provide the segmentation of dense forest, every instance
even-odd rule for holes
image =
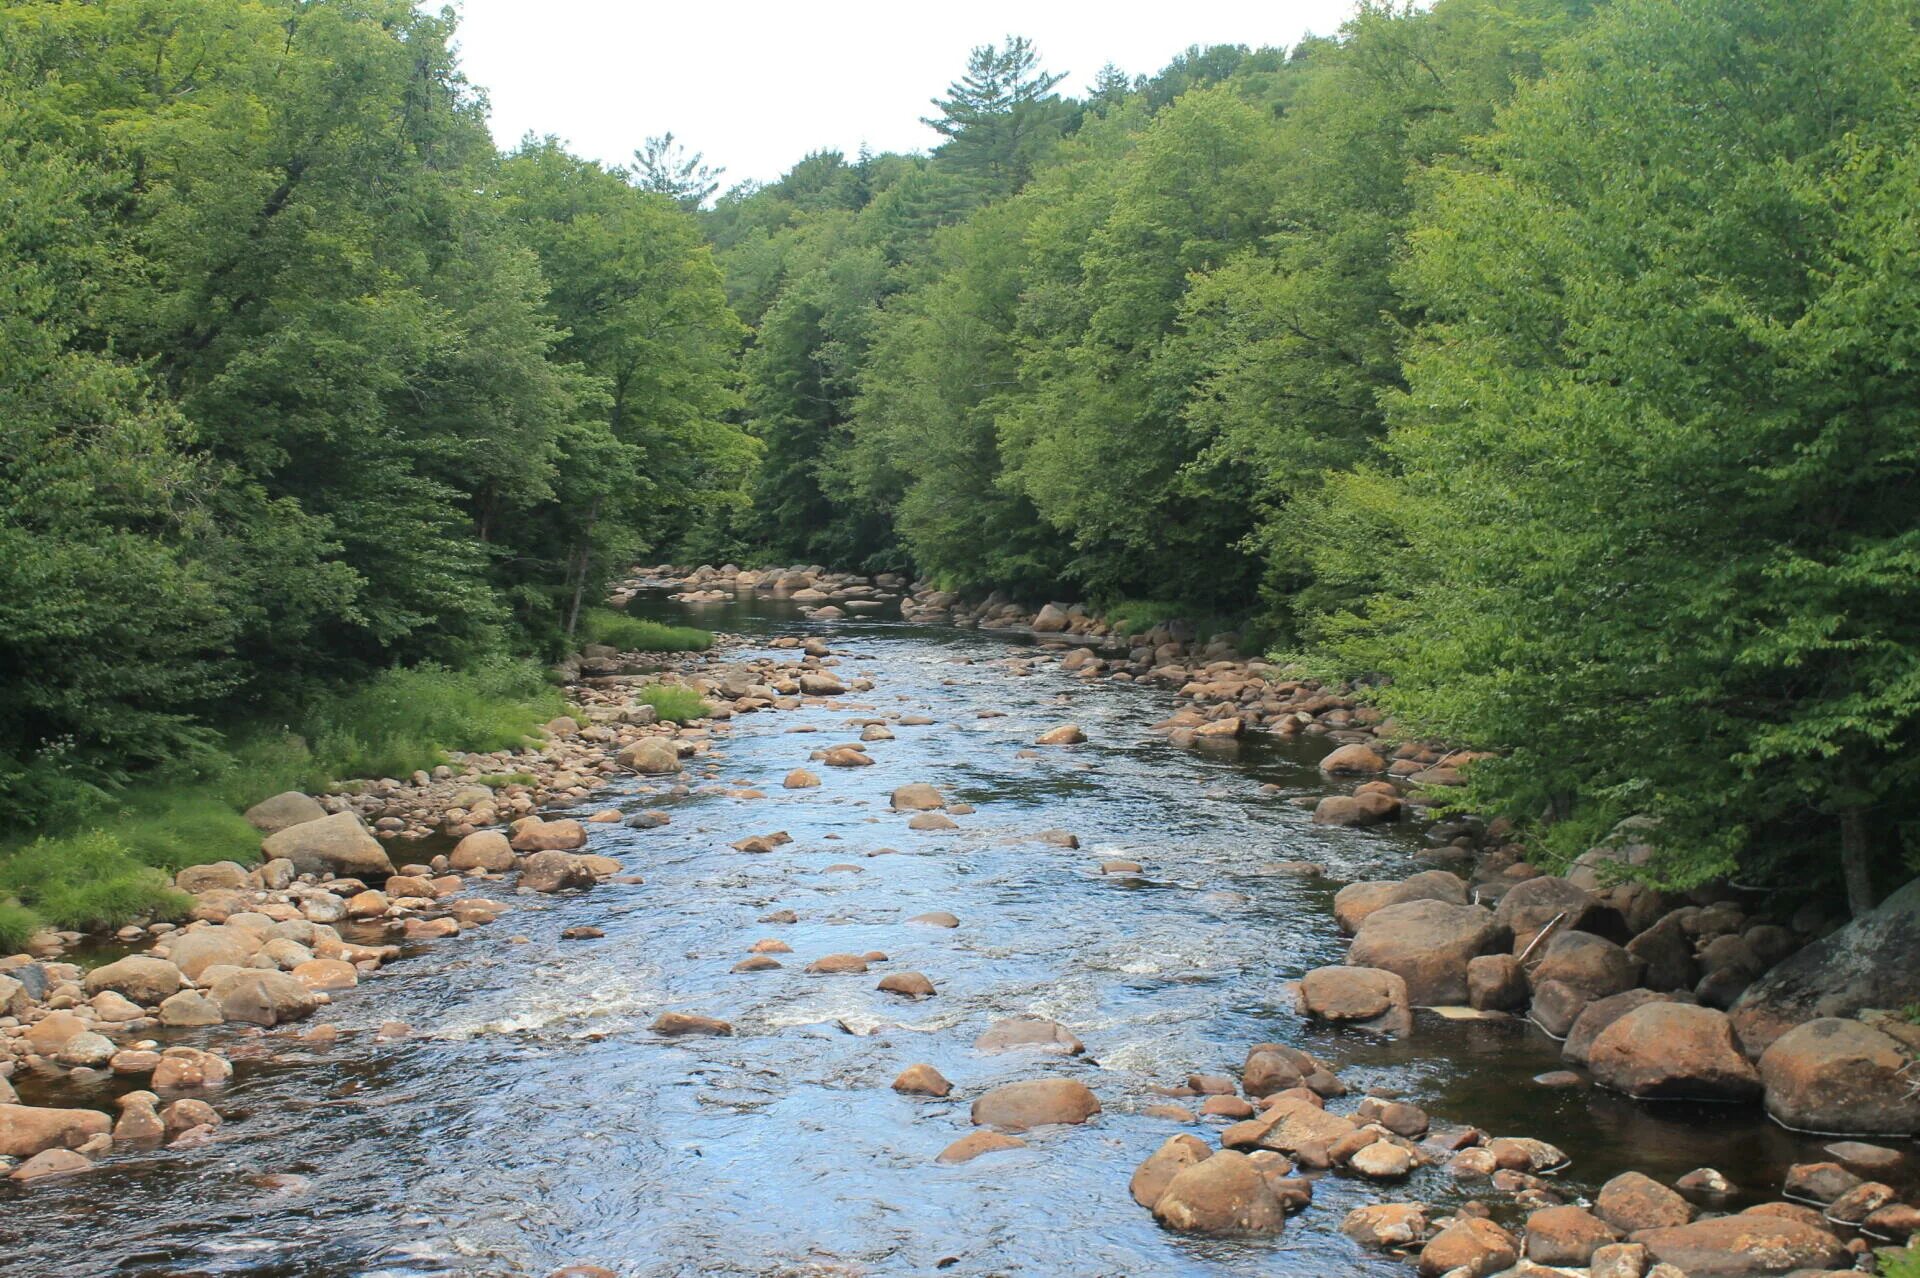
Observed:
[[[637,555],[905,570],[952,588],[1199,618],[1327,678],[1358,679],[1406,731],[1499,753],[1475,772],[1469,802],[1571,855],[1632,814],[1657,818],[1660,875],[1687,884],[1723,874],[1846,891],[1859,909],[1913,868],[1920,827],[1920,376],[1920,28],[1900,0],[1439,0],[1428,7],[1366,2],[1339,34],[1287,47],[1193,47],[1150,76],[1106,68],[1078,91],[1017,36],[980,49],[932,107],[930,154],[808,154],[778,181],[725,190],[665,137],[612,168],[535,137],[502,152],[453,54],[454,21],[395,0],[48,0],[0,7],[0,665],[0,812],[32,828],[211,748],[211,729],[272,716],[396,666],[462,669],[562,651],[610,575]]]

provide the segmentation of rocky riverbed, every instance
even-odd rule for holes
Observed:
[[[899,579],[727,568],[637,574],[614,602],[673,595],[696,621],[751,632],[696,660],[591,651],[568,674],[583,718],[552,723],[545,746],[315,796],[277,796],[256,810],[265,863],[185,871],[196,917],[0,962],[10,1089],[0,1120],[11,1185],[0,1241],[39,1273],[551,1272],[568,1263],[632,1272],[1387,1273],[1768,1273],[1849,1267],[1913,1232],[1914,1034],[1874,975],[1849,997],[1829,980],[1849,948],[1901,943],[1898,907],[1864,937],[1813,910],[1728,889],[1671,898],[1615,879],[1642,843],[1631,825],[1562,876],[1543,874],[1498,825],[1428,817],[1475,757],[1437,742],[1403,742],[1355,699],[1169,625],[1126,639],[1077,606],[963,601]],[[716,714],[684,727],[656,724],[634,693],[660,678],[701,687]]]

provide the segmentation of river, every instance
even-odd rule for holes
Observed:
[[[739,716],[720,739],[710,779],[682,798],[636,776],[592,803],[672,814],[658,830],[596,825],[592,851],[618,857],[647,881],[559,897],[519,896],[498,923],[425,944],[322,1012],[350,1033],[325,1051],[272,1035],[273,1060],[236,1059],[236,1079],[213,1100],[227,1122],[212,1146],[112,1160],[88,1175],[28,1190],[0,1189],[0,1271],[8,1275],[543,1275],[566,1263],[599,1263],[625,1275],[854,1273],[988,1275],[1406,1275],[1407,1264],[1363,1253],[1337,1233],[1347,1208],[1390,1198],[1459,1201],[1460,1189],[1435,1169],[1394,1190],[1333,1176],[1277,1239],[1209,1242],[1164,1232],[1127,1194],[1129,1174],[1178,1126],[1136,1112],[1191,1073],[1235,1070],[1251,1042],[1278,1038],[1327,1057],[1356,1092],[1387,1087],[1446,1119],[1555,1142],[1575,1157],[1566,1179],[1588,1189],[1628,1166],[1667,1180],[1705,1163],[1767,1197],[1784,1166],[1819,1149],[1744,1110],[1641,1105],[1588,1090],[1546,1090],[1528,1080],[1558,1063],[1553,1044],[1525,1023],[1454,1023],[1422,1012],[1414,1036],[1396,1043],[1306,1026],[1294,1012],[1284,982],[1344,953],[1329,907],[1338,883],[1419,869],[1417,835],[1317,828],[1290,798],[1321,793],[1324,741],[1249,741],[1230,753],[1177,751],[1147,730],[1174,706],[1171,692],[1069,677],[1052,664],[1013,674],[1029,640],[871,618],[828,627],[844,676],[871,675],[877,687],[840,707]],[[1089,1124],[1031,1134],[1029,1146],[947,1168],[932,1159],[968,1128],[966,1103],[988,1086],[1058,1072],[1092,1086],[1105,1110]],[[1082,1058],[978,1054],[970,1044],[993,1019],[1028,1014],[1057,1019],[1087,1044]],[[810,628],[789,605],[765,600],[672,612],[764,642]],[[910,833],[886,796],[906,782],[929,782],[975,808],[956,832]],[[810,750],[859,736],[847,722],[876,715],[932,717],[870,746],[876,767],[836,770],[807,762]],[[725,1018],[737,1037],[666,1040],[646,1028],[665,1009]],[[949,1100],[902,1097],[888,1083],[913,1062],[931,1062],[956,1085]],[[876,949],[891,957],[866,977],[804,974],[809,958]],[[939,995],[913,1003],[874,990],[880,973],[912,969],[932,977]],[[743,974],[729,970],[766,936],[791,945],[782,970]],[[1071,720],[1091,739],[1071,749],[1028,750],[1038,732]],[[30,1102],[109,1104],[107,1098],[20,1083]],[[794,840],[763,856],[734,851],[729,842],[782,829]],[[1292,859],[1324,863],[1326,882],[1261,869]],[[822,787],[782,791],[786,772],[812,766]],[[396,1018],[414,1026],[411,1037],[377,1042],[374,1027]],[[952,931],[905,921],[932,909],[959,916]],[[1101,860],[1139,860],[1141,875],[1100,874]],[[1036,839],[1047,828],[1077,833],[1078,850]],[[769,798],[726,798],[721,786],[758,785]],[[601,927],[602,940],[561,940],[562,928]]]

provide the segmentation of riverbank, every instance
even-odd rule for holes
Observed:
[[[1448,1022],[1418,1010],[1410,1036],[1392,1040],[1302,1015],[1280,981],[1341,964],[1333,882],[1398,883],[1381,873],[1410,856],[1449,855],[1462,874],[1488,841],[1427,845],[1405,820],[1360,829],[1311,823],[1318,803],[1374,781],[1319,772],[1352,707],[1327,703],[1289,740],[1265,727],[1175,743],[1169,720],[1229,718],[1173,682],[1064,669],[1079,647],[986,645],[954,631],[797,620],[677,672],[706,689],[721,717],[681,729],[620,722],[646,678],[597,653],[578,686],[591,705],[569,761],[568,806],[522,828],[415,824],[474,842],[463,860],[509,852],[521,866],[467,875],[463,894],[424,899],[386,882],[387,914],[329,924],[345,944],[398,947],[372,970],[392,977],[320,1004],[336,1032],[307,1037],[306,1022],[170,1031],[233,1062],[234,1076],[209,1092],[144,1089],[224,1110],[215,1140],[278,1167],[276,1150],[338,1148],[350,1133],[322,1110],[288,1109],[285,1080],[355,1078],[375,1110],[348,1103],[359,1124],[446,1103],[462,1124],[416,1152],[472,1171],[471,1155],[526,1195],[579,1167],[578,1202],[640,1189],[698,1212],[727,1238],[623,1207],[687,1257],[719,1247],[721,1272],[757,1272],[743,1255],[787,1256],[794,1240],[897,1270],[854,1242],[876,1219],[849,1202],[887,1201],[918,1271],[953,1248],[959,1272],[993,1272],[1032,1232],[1011,1204],[1065,1212],[1128,1249],[1118,1271],[1242,1272],[1289,1261],[1256,1241],[1195,1253],[1132,1203],[1126,1176],[1174,1130],[1220,1135],[1301,1097],[1261,1089],[1286,1076],[1248,1044],[1307,1051],[1345,1091],[1323,1110],[1362,1131],[1399,1092],[1439,1126],[1482,1123],[1479,1150],[1521,1133],[1562,1144],[1561,1091],[1439,1100],[1419,1053],[1460,1049]],[[1315,1201],[1286,1225],[1289,1247],[1311,1239],[1317,1264],[1297,1272],[1376,1272],[1336,1233],[1351,1212],[1398,1195],[1344,1163],[1315,1170],[1311,1151],[1248,1147],[1292,1162]],[[590,1259],[622,1272],[669,1272],[588,1221],[572,1222],[529,1252],[512,1228],[488,1233],[514,1260],[450,1262],[481,1273],[541,1273],[539,1257]],[[1520,1191],[1422,1156],[1407,1178],[1436,1226],[1477,1196],[1521,1239]],[[1086,1124],[1014,1133],[995,1091],[1045,1080],[1079,1083],[1101,1106]],[[97,1198],[195,1155],[113,1153],[97,1172],[32,1191]],[[152,1075],[97,1079],[20,1070],[25,1096],[91,1107]],[[446,879],[458,847],[403,839],[404,824],[380,843],[408,878]],[[302,1161],[316,1207],[355,1211],[356,1190]],[[1550,1186],[1590,1194],[1607,1172],[1576,1139],[1577,1163]],[[992,1225],[964,1243],[940,1223],[962,1202]],[[759,1199],[739,1175],[775,1196],[756,1209],[791,1240],[766,1236],[734,1209]],[[633,1173],[589,1175],[610,1129]],[[1045,1272],[1093,1273],[1101,1261],[1069,1250],[1041,1264]],[[940,1169],[939,1155],[962,1140],[1002,1150]],[[515,935],[457,915],[505,905]],[[998,1051],[990,1034],[1031,1036],[1044,1019],[1046,1043]],[[413,1160],[419,1136],[380,1141],[382,1159]],[[365,817],[406,821],[417,794],[377,796],[396,809]],[[388,1186],[391,1173],[351,1158],[339,1169]],[[1524,1023],[1505,1017],[1467,1023],[1516,1037]],[[501,1148],[501,1123],[529,1134],[526,1151]],[[199,931],[258,926],[246,908]],[[548,872],[592,890],[533,891]],[[1192,648],[1153,668],[1206,668]],[[1305,764],[1247,768],[1276,748]],[[1302,688],[1272,697],[1280,705],[1339,692]],[[929,1078],[948,1080],[945,1100],[911,1089]],[[773,1206],[778,1197],[810,1204],[801,1218]],[[599,1074],[645,1096],[600,1091]],[[1148,1228],[1131,1234],[1114,1196]],[[440,1215],[452,1200],[407,1196]],[[1229,699],[1268,718],[1264,698]],[[1372,1042],[1405,1044],[1388,1063]]]

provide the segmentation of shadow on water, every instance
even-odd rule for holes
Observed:
[[[1568,1179],[1585,1189],[1630,1165],[1664,1177],[1710,1163],[1757,1191],[1820,1143],[1779,1131],[1749,1111],[1657,1109],[1527,1082],[1558,1063],[1556,1047],[1528,1026],[1423,1021],[1399,1044],[1307,1029],[1293,1012],[1285,983],[1344,952],[1327,908],[1334,885],[1259,871],[1272,861],[1319,860],[1340,880],[1408,872],[1420,845],[1412,836],[1320,829],[1289,798],[1317,793],[1319,744],[1249,743],[1228,754],[1180,753],[1146,731],[1173,703],[1167,692],[1072,680],[1053,668],[1014,678],[1000,664],[1026,641],[874,618],[834,626],[843,672],[872,674],[878,686],[843,708],[743,716],[720,739],[703,788],[677,801],[638,777],[593,804],[671,810],[672,824],[651,831],[597,826],[593,850],[618,857],[647,881],[563,897],[520,897],[496,924],[424,946],[327,1010],[346,1033],[330,1050],[310,1051],[283,1034],[236,1041],[270,1058],[244,1059],[217,1103],[228,1122],[212,1147],[117,1159],[80,1178],[27,1191],[0,1188],[0,1271],[8,1275],[544,1275],[565,1262],[595,1262],[627,1275],[949,1272],[958,1275],[1404,1275],[1403,1264],[1361,1253],[1336,1232],[1346,1209],[1387,1195],[1343,1178],[1322,1181],[1315,1204],[1273,1241],[1198,1241],[1160,1231],[1126,1192],[1131,1169],[1175,1129],[1138,1113],[1157,1085],[1236,1066],[1250,1042],[1280,1038],[1330,1057],[1356,1087],[1391,1087],[1449,1119],[1555,1141],[1575,1156]],[[995,1084],[1048,1073],[1082,1078],[1106,1107],[1093,1124],[1035,1134],[1028,1148],[943,1168],[932,1157],[967,1130],[966,1099]],[[873,712],[932,716],[871,747],[876,767],[822,772],[821,788],[783,793],[779,779]],[[994,1018],[1029,1013],[1060,1019],[1088,1044],[1081,1060],[979,1055],[970,1042]],[[651,598],[641,610],[766,640],[807,628],[796,608],[763,598],[685,609]],[[812,957],[871,949],[892,956],[879,970],[924,970],[941,992],[920,1004],[893,1000],[868,977],[804,975]],[[911,833],[886,796],[907,781],[929,781],[978,808],[953,832]],[[738,1028],[732,1039],[665,1041],[645,1029],[665,1009],[724,1017]],[[929,1061],[956,1083],[951,1101],[901,1098],[887,1086],[901,1067]],[[784,969],[747,975],[729,971],[759,937],[790,944]],[[1041,729],[1069,719],[1087,729],[1089,745],[1020,755]],[[1391,1196],[1451,1200],[1456,1191],[1441,1173],[1425,1172]],[[729,841],[780,829],[795,840],[767,856],[735,853]],[[390,1018],[412,1023],[414,1038],[379,1043],[373,1030]],[[757,783],[775,799],[726,798],[720,781]],[[936,908],[961,917],[954,931],[905,922]],[[1143,862],[1139,877],[1097,873],[1112,856]],[[1035,838],[1048,827],[1076,831],[1078,851]],[[563,942],[561,929],[590,921],[605,939]],[[41,1104],[74,1095],[21,1084]],[[792,926],[757,921],[782,908],[798,914]]]

